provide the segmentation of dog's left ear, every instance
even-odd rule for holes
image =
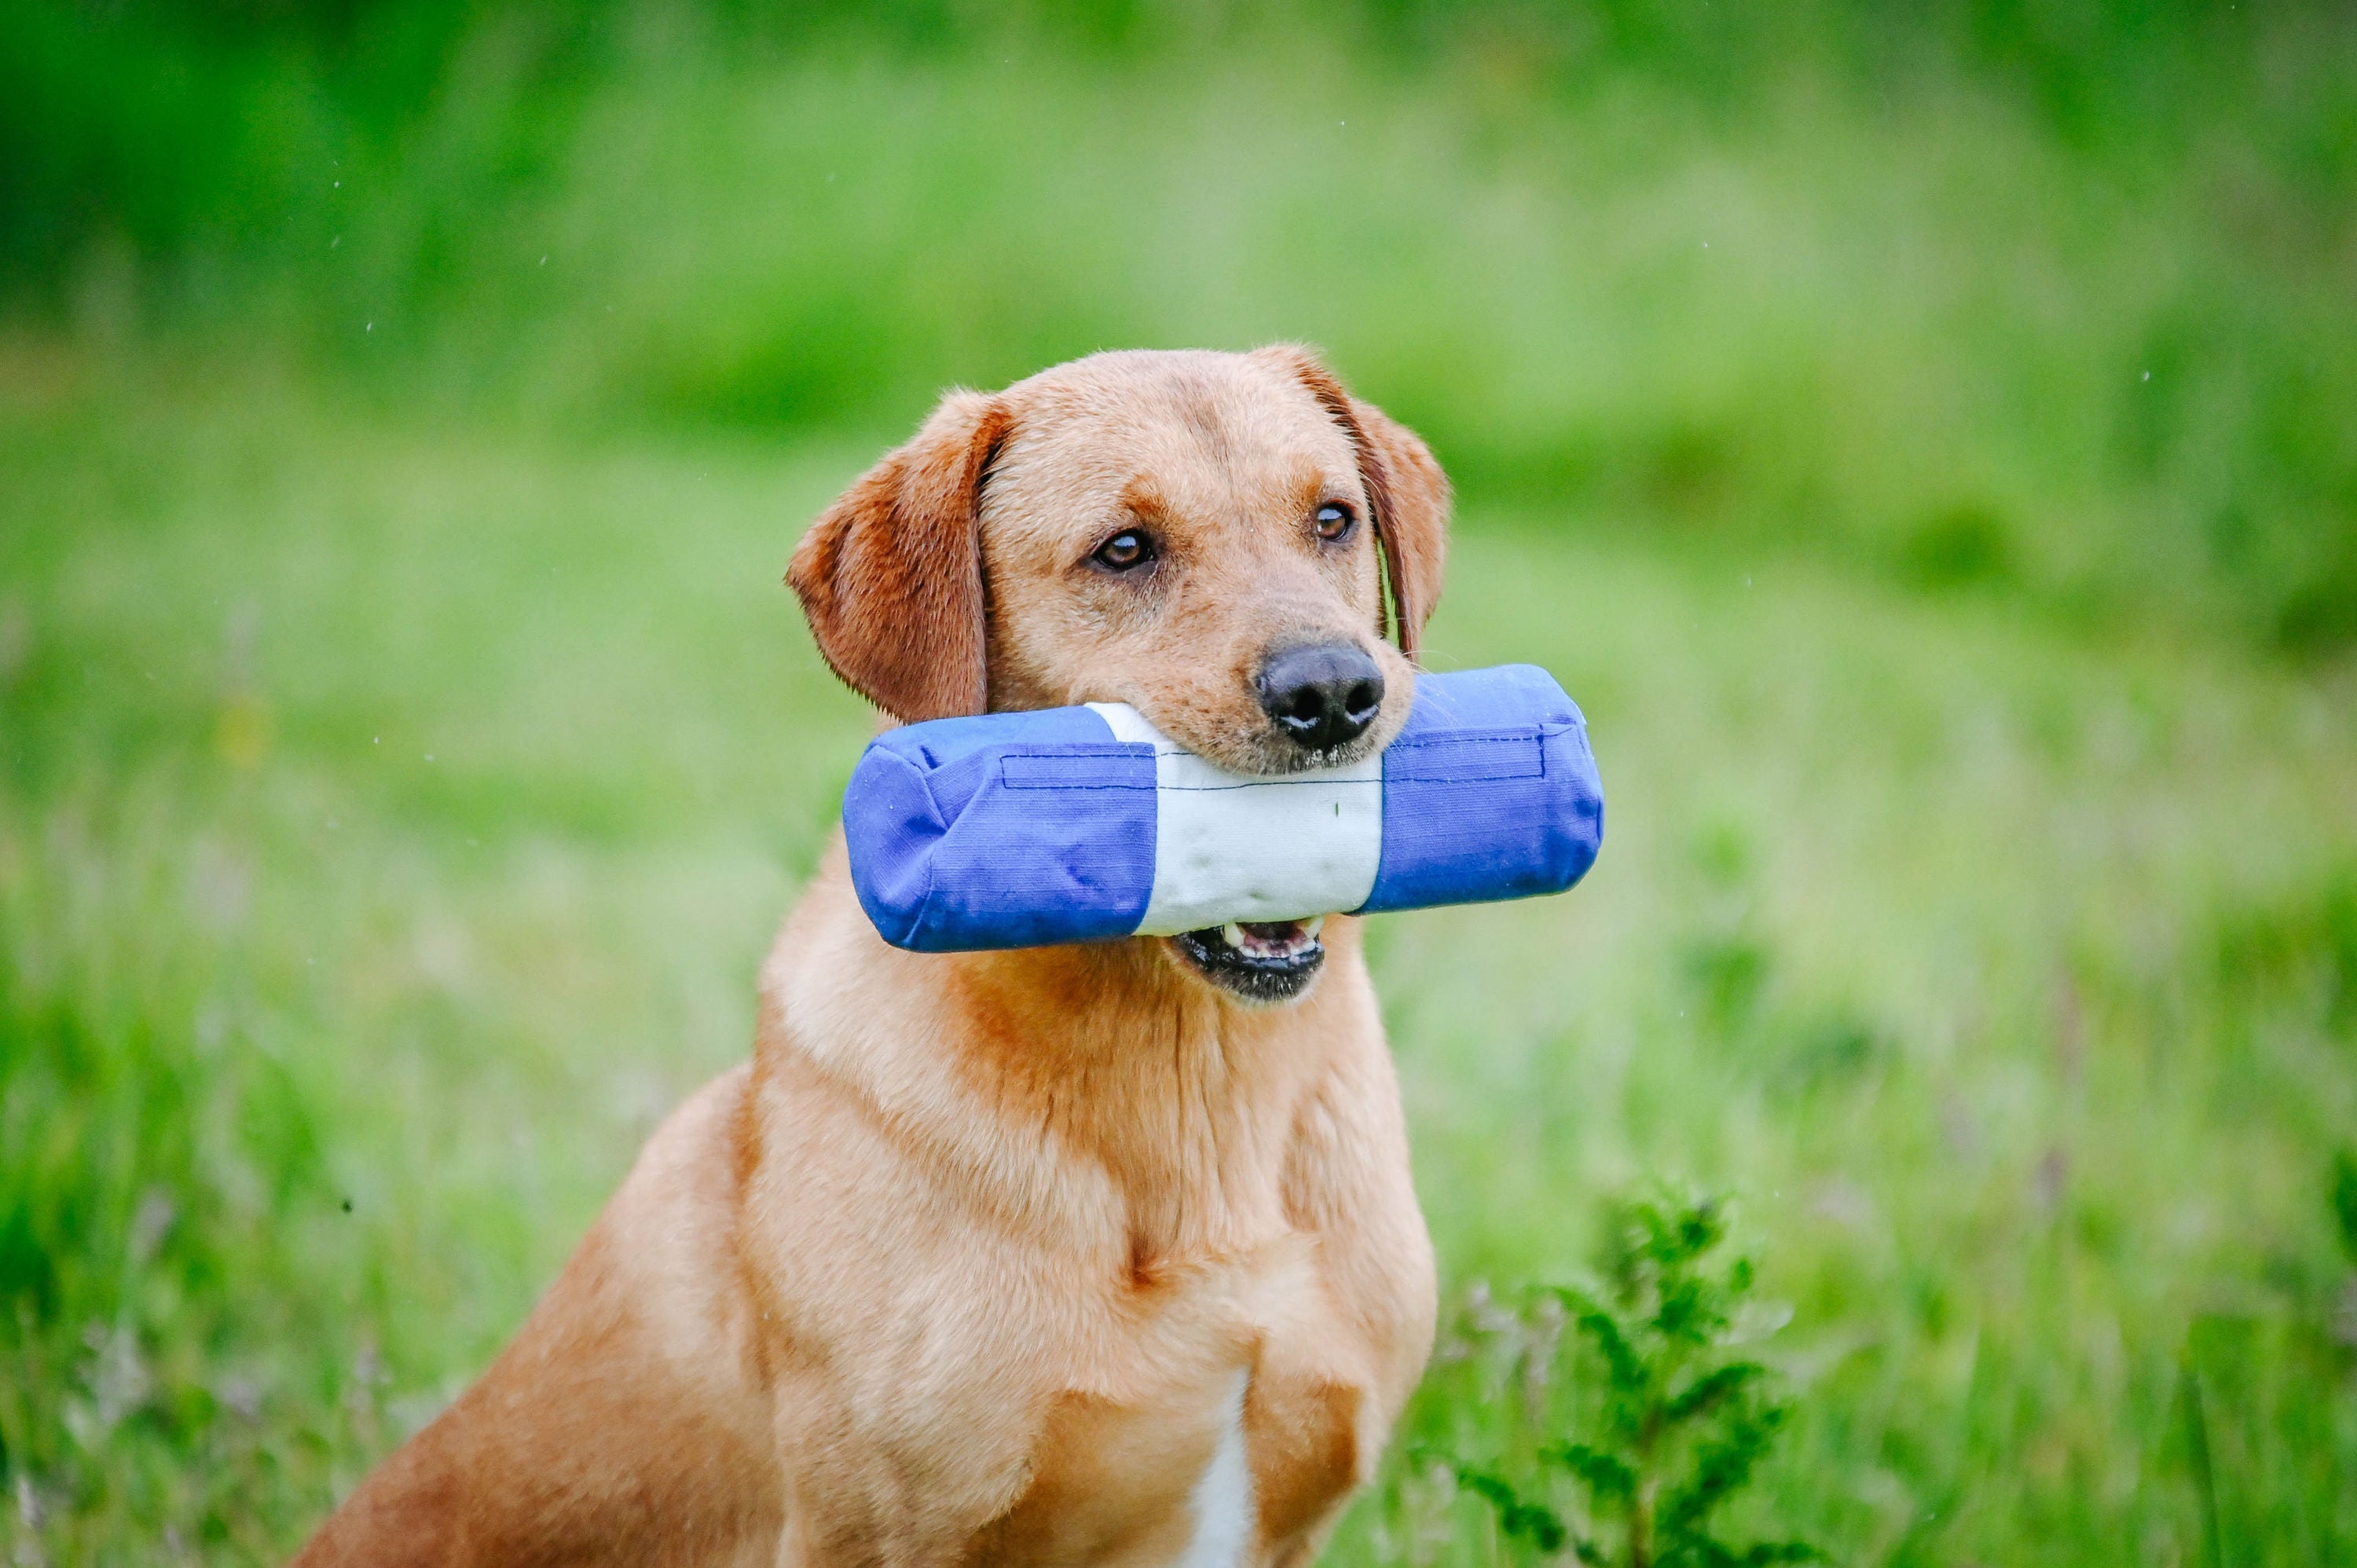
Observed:
[[[845,682],[902,723],[984,713],[988,702],[983,580],[977,499],[986,468],[1008,433],[1009,415],[995,399],[965,391],[949,393],[909,442],[883,457],[813,523],[794,552],[786,579],[797,594],[823,659]]]
[[[1444,579],[1450,494],[1449,483],[1424,440],[1377,408],[1351,396],[1331,371],[1309,349],[1295,344],[1276,344],[1254,351],[1254,357],[1272,360],[1300,382],[1351,437],[1358,456],[1361,483],[1367,495],[1395,617],[1394,634],[1403,652],[1414,658],[1423,626],[1437,606]]]

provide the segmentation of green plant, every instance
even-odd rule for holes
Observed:
[[[1749,1483],[1792,1408],[1771,1393],[1769,1369],[1731,1353],[1755,1279],[1749,1259],[1717,1260],[1727,1232],[1725,1204],[1664,1191],[1625,1203],[1601,1288],[1548,1287],[1577,1333],[1566,1359],[1587,1353],[1588,1377],[1572,1383],[1577,1411],[1569,1434],[1539,1446],[1534,1456],[1546,1469],[1568,1477],[1585,1498],[1586,1530],[1492,1466],[1449,1460],[1459,1485],[1491,1505],[1503,1535],[1551,1553],[1570,1544],[1582,1563],[1616,1568],[1734,1568],[1823,1560],[1819,1549],[1793,1539],[1734,1545],[1720,1537],[1715,1517]]]

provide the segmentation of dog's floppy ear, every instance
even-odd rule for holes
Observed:
[[[909,442],[883,457],[813,522],[793,553],[786,579],[799,597],[820,650],[834,671],[850,686],[903,723],[983,713],[988,708],[984,588],[977,509],[980,484],[1009,426],[1006,409],[992,398],[964,391],[949,393]]]
[[[1256,356],[1273,360],[1298,380],[1351,439],[1370,506],[1395,618],[1393,631],[1403,652],[1414,657],[1423,626],[1437,606],[1444,578],[1450,490],[1446,478],[1424,440],[1372,405],[1351,397],[1334,375],[1310,350],[1297,345],[1278,343],[1256,351]]]

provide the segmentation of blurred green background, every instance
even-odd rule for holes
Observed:
[[[1748,1508],[1857,1563],[2335,1563],[2357,1557],[2357,1176],[2331,1203],[2333,1160],[2357,1138],[2357,12],[2274,4],[1407,0],[1285,6],[442,0],[0,0],[0,1542],[14,1563],[269,1561],[498,1348],[669,1105],[747,1050],[754,965],[813,856],[870,720],[820,666],[778,577],[800,526],[952,381],[992,386],[1094,348],[1318,341],[1358,391],[1423,431],[1459,484],[1458,543],[1430,663],[1545,662],[1587,708],[1614,810],[1604,860],[1566,899],[1383,918],[1372,939],[1448,1291],[1552,1276],[1590,1255],[1602,1197],[1652,1173],[1731,1191],[1787,1326],[1766,1348],[1799,1400],[1794,1429]],[[1332,1562],[1483,1562],[1497,1551],[1476,1514],[1395,1472],[1347,1522]],[[1491,1418],[1441,1379],[1412,1423],[1459,1434]]]

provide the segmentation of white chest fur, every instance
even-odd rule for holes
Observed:
[[[1243,1407],[1249,1373],[1239,1369],[1222,1410],[1222,1423],[1214,1455],[1195,1486],[1190,1500],[1192,1533],[1178,1562],[1178,1568],[1234,1568],[1243,1562],[1253,1535],[1254,1524],[1253,1481],[1245,1444]]]

